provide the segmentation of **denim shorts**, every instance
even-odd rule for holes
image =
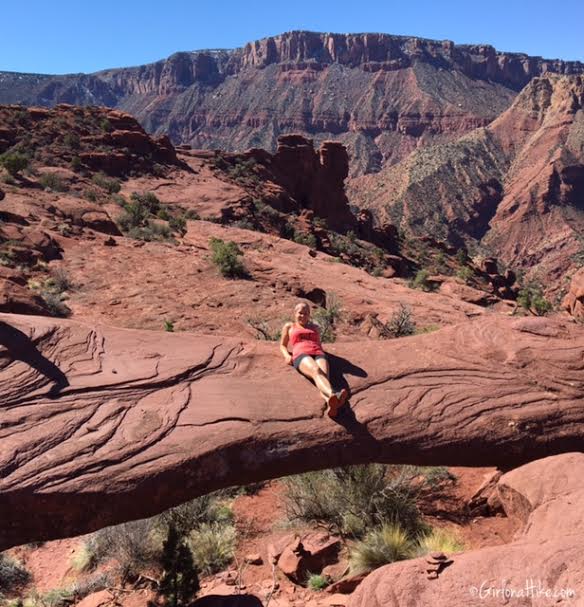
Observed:
[[[293,365],[296,370],[299,370],[299,366],[303,358],[308,356],[312,356],[313,355],[306,354],[302,354],[298,356],[293,360]],[[326,355],[316,355],[312,357],[316,360],[321,359],[326,359]]]

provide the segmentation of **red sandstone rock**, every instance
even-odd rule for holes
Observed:
[[[580,320],[584,319],[584,268],[577,271],[572,277],[570,284],[569,290],[562,303],[562,307],[570,313],[571,315]]]
[[[525,524],[524,529],[511,544],[470,551],[456,555],[453,563],[429,581],[424,573],[424,559],[417,559],[396,563],[380,568],[369,575],[350,598],[349,607],[400,607],[408,597],[415,596],[419,605],[447,605],[451,607],[478,607],[488,601],[501,601],[502,587],[514,592],[516,596],[508,596],[506,601],[537,602],[546,607],[576,600],[584,590],[584,559],[581,548],[584,525],[583,511],[584,495],[580,478],[584,472],[584,455],[580,453],[570,453],[535,461],[503,475],[497,486],[505,510],[509,516],[518,516]],[[573,592],[571,599],[566,596],[562,599],[561,593]]]
[[[333,424],[324,413],[313,388],[282,362],[273,344],[226,338],[127,330],[46,318],[3,315],[0,332],[3,348],[0,366],[0,518],[10,516],[11,525],[0,528],[0,548],[55,536],[74,535],[128,519],[144,517],[217,488],[305,470],[312,454],[319,454],[319,466],[367,460],[373,448],[381,461],[400,462],[512,466],[551,452],[561,452],[580,444],[583,421],[580,404],[584,379],[580,370],[584,330],[572,323],[543,318],[503,319],[494,315],[426,335],[389,341],[331,345],[335,372],[344,372],[352,393],[347,415]],[[342,451],[322,447],[343,443]],[[295,396],[280,388],[289,385]],[[165,491],[154,491],[163,482]]]

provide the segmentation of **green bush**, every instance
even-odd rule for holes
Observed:
[[[173,322],[169,320],[165,320],[164,323],[164,330],[167,332],[174,332],[174,324]]]
[[[174,527],[170,527],[162,551],[161,562],[163,569],[163,575],[158,588],[158,595],[165,598],[165,604],[169,607],[185,607],[190,604],[200,587],[197,571],[193,562],[192,553]]]
[[[474,276],[474,272],[471,268],[467,266],[463,266],[456,271],[456,276],[461,279],[467,284],[471,282]]]
[[[429,280],[430,273],[426,269],[422,269],[417,272],[415,276],[410,282],[410,287],[428,292],[433,290],[432,284]]]
[[[130,197],[133,202],[141,206],[149,213],[154,215],[158,212],[161,207],[161,202],[153,192],[148,191],[143,193],[133,192]]]
[[[4,167],[9,174],[13,177],[17,176],[20,172],[28,167],[30,162],[27,156],[18,152],[6,152],[0,156],[0,166]]]
[[[62,177],[57,174],[53,173],[43,173],[39,179],[39,183],[42,185],[43,189],[49,189],[56,192],[66,192],[69,188],[67,184],[63,181]]]
[[[78,171],[82,168],[83,164],[80,157],[78,156],[73,156],[70,162],[70,167],[73,171],[77,172]]]
[[[70,132],[72,131],[66,133],[63,139],[64,144],[68,147],[75,150],[79,149],[80,145],[80,139],[78,135],[74,132]]]
[[[290,519],[318,523],[343,536],[360,537],[369,529],[385,522],[395,521],[414,535],[426,530],[415,500],[420,484],[413,481],[420,475],[405,467],[391,467],[378,464],[370,464],[307,473],[284,478],[285,492],[284,502],[287,515]]]
[[[400,302],[398,309],[394,313],[386,324],[382,333],[382,337],[390,337],[397,338],[405,336],[414,335],[416,332],[416,326],[413,320],[410,308]]]
[[[293,239],[296,243],[308,246],[310,248],[315,249],[317,246],[317,240],[314,234],[307,233],[301,232],[296,232]]]
[[[172,231],[178,233],[183,237],[187,230],[187,226],[186,219],[182,216],[173,216],[175,217],[170,217],[169,222],[169,226]]]
[[[172,239],[172,233],[170,229],[167,225],[157,223],[153,221],[148,221],[146,225],[140,227],[136,226],[130,228],[127,232],[128,237],[148,242],[155,241],[164,241]]]
[[[330,343],[334,342],[336,338],[335,331],[335,325],[341,316],[341,303],[334,293],[327,294],[326,308],[318,308],[313,315],[313,321],[320,327],[320,335],[322,343]]]
[[[539,316],[543,316],[552,310],[553,306],[544,296],[542,287],[539,283],[532,282],[520,290],[517,299],[517,303],[527,311],[530,311]]]
[[[246,268],[240,258],[243,254],[235,242],[229,241],[226,242],[221,239],[212,237],[209,242],[212,253],[212,261],[219,270],[222,275],[229,278],[242,278],[247,276]]]
[[[307,587],[314,591],[320,591],[326,588],[330,583],[328,577],[321,574],[309,574],[307,581]]]
[[[22,565],[12,558],[4,554],[0,553],[0,599],[3,592],[4,593],[22,587],[30,580],[30,574]]]
[[[236,530],[232,525],[216,523],[203,523],[195,530],[190,533],[187,540],[188,545],[192,553],[195,563],[202,573],[208,575],[221,570],[233,560],[235,548],[236,536]]]
[[[389,563],[409,558],[413,555],[414,547],[408,534],[396,523],[385,523],[379,528],[368,532],[362,541],[357,542],[350,550],[350,558],[351,574],[357,574],[367,572]]]
[[[110,195],[119,193],[121,189],[121,185],[120,181],[114,178],[109,177],[103,173],[96,173],[92,178],[92,182],[99,187],[107,191]]]

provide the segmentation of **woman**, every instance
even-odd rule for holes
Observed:
[[[339,408],[343,406],[348,396],[347,390],[343,389],[339,392],[334,392],[329,381],[329,364],[321,344],[320,335],[318,326],[310,321],[310,307],[305,303],[300,303],[295,306],[294,315],[295,322],[286,323],[282,330],[280,344],[281,351],[287,363],[294,366],[300,373],[313,380],[327,404],[327,413],[332,418],[336,417]],[[288,350],[289,344],[292,349],[291,355]]]

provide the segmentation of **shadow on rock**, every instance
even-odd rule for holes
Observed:
[[[208,596],[200,598],[190,605],[190,607],[263,607],[262,602],[256,596],[252,595],[220,596],[218,595],[208,595]]]
[[[48,397],[56,397],[61,390],[69,385],[66,375],[52,362],[41,354],[30,338],[21,331],[9,325],[4,322],[0,321],[0,345],[7,349],[6,353],[0,352],[0,369],[3,365],[1,361],[2,358],[8,358],[9,363],[13,360],[19,360],[29,365],[34,369],[46,377],[53,384],[48,393]]]

